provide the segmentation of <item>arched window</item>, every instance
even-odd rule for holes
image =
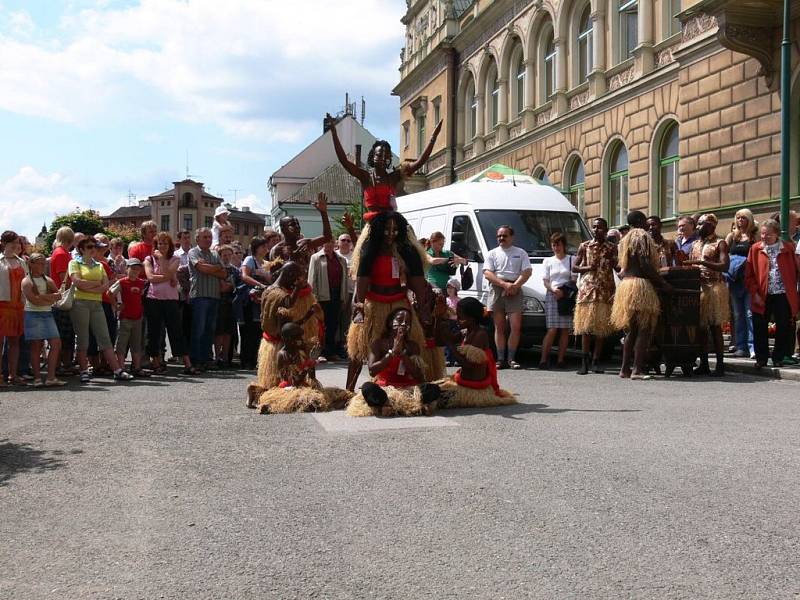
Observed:
[[[617,26],[618,40],[618,62],[621,62],[633,56],[634,50],[638,44],[638,0],[618,0],[618,7],[617,14],[618,22]]]
[[[518,57],[515,70],[516,94],[516,115],[518,116],[524,111],[526,66],[523,57],[522,51],[520,51]]]
[[[475,136],[477,132],[477,113],[478,103],[475,88],[475,82],[471,78],[465,87],[464,96],[464,139],[465,143],[469,143]]]
[[[609,224],[624,224],[628,211],[628,155],[624,144],[618,141],[611,151],[608,171],[609,175],[608,186],[608,218]]]
[[[469,114],[470,126],[470,139],[474,138],[477,134],[478,102],[478,98],[474,91],[474,87],[473,85],[471,97]]]
[[[678,180],[679,172],[679,129],[677,123],[672,123],[663,134],[659,147],[658,155],[659,175],[658,185],[659,211],[661,217],[666,218],[674,217],[677,213]]]
[[[547,102],[553,95],[555,88],[555,77],[556,69],[555,64],[557,53],[554,41],[554,35],[551,28],[546,35],[545,42],[543,48],[543,61],[542,72],[544,77],[543,81],[541,103]]]
[[[499,119],[499,102],[500,90],[498,74],[496,67],[494,67],[489,80],[490,108],[490,128],[495,128]]]
[[[593,64],[593,26],[591,16],[591,5],[588,3],[580,17],[577,42],[578,44],[578,83],[582,83],[587,80]]]
[[[567,181],[568,190],[573,204],[581,215],[585,215],[585,174],[583,162],[576,156],[569,166]]]
[[[546,185],[550,185],[550,181],[545,169],[543,166],[540,166],[535,168],[532,174],[533,178],[537,180]]]

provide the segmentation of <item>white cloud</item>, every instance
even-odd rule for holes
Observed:
[[[333,4],[327,0],[305,0],[301,3],[230,0],[222,5],[216,0],[144,0],[132,8],[79,8],[61,18],[61,38],[32,40],[0,34],[0,109],[72,123],[88,123],[102,115],[147,116],[160,115],[196,123],[213,123],[233,135],[275,142],[295,142],[307,136],[329,103],[347,91],[385,101],[397,79],[398,51],[402,43],[402,3],[395,0],[342,0]],[[320,90],[330,91],[328,100],[320,98]]]
[[[0,181],[0,222],[4,229],[11,229],[34,240],[44,221],[50,222],[55,215],[69,212],[77,207],[78,202],[66,192],[67,178],[60,173],[42,174],[30,166],[24,166],[15,174],[5,181]]]

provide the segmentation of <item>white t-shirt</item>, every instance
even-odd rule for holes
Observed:
[[[520,248],[512,246],[507,249],[498,246],[488,252],[484,265],[484,270],[492,272],[499,278],[507,281],[514,282],[519,276],[524,271],[531,268],[530,260],[526,251]]]
[[[555,255],[544,259],[543,264],[543,279],[550,281],[550,287],[560,287],[575,277],[571,270],[574,263],[574,258],[570,255],[566,255],[563,259],[559,260]]]

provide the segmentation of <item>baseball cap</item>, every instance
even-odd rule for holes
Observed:
[[[137,258],[131,258],[126,261],[126,265],[129,267],[134,266],[142,266],[142,263],[143,264],[141,260]]]
[[[230,211],[223,205],[219,205],[215,210],[214,216],[216,217],[223,214],[230,214]]]

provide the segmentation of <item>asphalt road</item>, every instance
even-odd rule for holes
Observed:
[[[0,598],[662,598],[797,598],[800,593],[799,384],[732,375],[722,380],[621,381],[614,376],[531,371],[501,372],[503,386],[521,393],[520,405],[483,411],[446,412],[442,418],[399,421],[347,419],[341,415],[258,415],[244,408],[245,374],[220,374],[189,380],[177,376],[116,386],[102,380],[79,390],[0,392]],[[329,366],[320,373],[325,383],[343,383],[343,369]]]

